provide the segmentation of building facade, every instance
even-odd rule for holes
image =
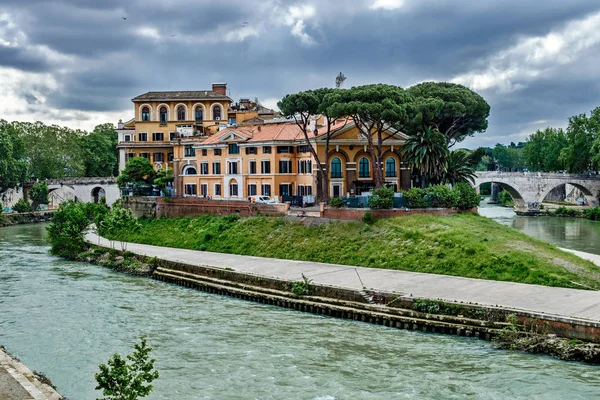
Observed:
[[[318,167],[301,130],[295,123],[286,122],[276,123],[266,123],[226,128],[201,141],[191,140],[177,144],[174,149],[175,195],[206,197],[217,199],[241,199],[259,195],[274,197],[281,201],[284,196],[303,196],[309,203],[316,194],[319,182]],[[329,165],[325,166],[329,179],[328,197],[339,197],[364,193],[374,188],[373,163],[367,149],[367,140],[362,138],[354,124],[344,121],[336,122],[332,129],[334,133],[330,139]],[[400,150],[405,140],[404,134],[398,133],[387,141],[384,150],[384,163],[383,172],[386,183],[396,189],[410,187],[410,170],[402,166]],[[310,140],[322,162],[325,158],[326,126],[315,130]]]

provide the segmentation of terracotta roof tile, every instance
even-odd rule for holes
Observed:
[[[233,101],[229,97],[215,91],[209,90],[205,90],[201,91],[172,91],[150,92],[137,96],[131,100],[135,102],[140,101],[174,101],[197,100],[224,100]]]

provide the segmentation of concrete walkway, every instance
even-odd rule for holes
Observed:
[[[125,249],[139,255],[143,255],[191,265],[233,269],[238,272],[293,281],[300,280],[302,273],[317,284],[357,289],[362,289],[361,279],[366,288],[409,296],[494,306],[499,306],[551,315],[590,320],[596,322],[600,321],[600,291],[590,291],[467,278],[392,270],[357,267],[311,262],[265,258],[179,249],[128,243]],[[91,243],[110,248],[109,241],[89,232],[85,238]],[[114,248],[121,250],[121,242],[114,242]]]

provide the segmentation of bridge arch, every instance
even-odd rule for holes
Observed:
[[[520,192],[514,187],[506,183],[492,180],[477,180],[474,185],[477,190],[481,185],[489,183],[496,184],[509,193],[513,199],[516,208],[522,208],[526,206],[526,202]]]
[[[104,202],[106,202],[106,190],[101,186],[97,186],[92,189],[91,194],[92,201],[97,204],[100,203],[102,198],[104,198]]]
[[[585,195],[587,200],[593,202],[597,200],[594,195],[593,191],[589,188],[579,183],[568,181],[554,185],[552,185],[549,189],[542,193],[539,202],[542,203],[551,192],[558,187],[564,184],[571,185],[578,189]]]

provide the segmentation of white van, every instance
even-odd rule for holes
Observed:
[[[258,203],[269,204],[276,203],[275,199],[271,198],[268,196],[250,196],[249,198],[250,202],[254,203]]]

